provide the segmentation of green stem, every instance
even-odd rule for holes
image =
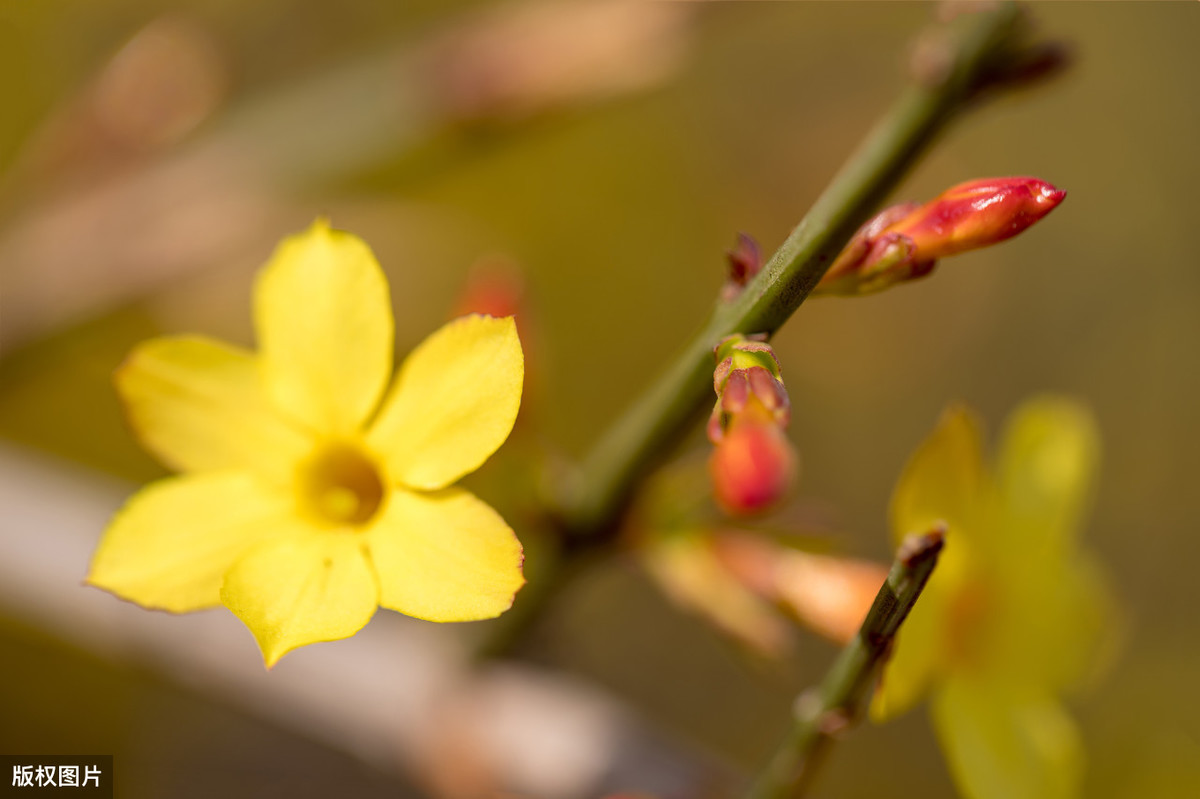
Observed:
[[[794,726],[747,795],[747,799],[795,799],[803,794],[837,734],[845,730],[856,720],[892,645],[896,633],[916,601],[933,571],[943,546],[944,534],[940,529],[921,536],[912,536],[906,540],[857,635],[842,651],[816,692],[806,692],[797,700]]]
[[[870,215],[942,129],[996,73],[997,60],[1011,54],[1010,40],[1019,16],[1016,6],[1004,4],[957,18],[938,45],[939,60],[945,67],[937,79],[927,78],[910,87],[881,120],[759,274],[734,301],[718,306],[706,326],[662,373],[656,382],[602,435],[567,492],[558,511],[569,536],[611,538],[635,485],[680,437],[699,408],[710,401],[714,347],[722,338],[735,333],[774,333],[805,300],[851,235]]]
[[[774,333],[805,300],[850,237],[886,197],[935,137],[981,90],[1003,79],[1005,64],[1020,53],[1011,47],[1020,15],[1011,2],[960,15],[942,31],[931,62],[942,65],[937,77],[917,78],[873,129],[800,223],[736,299],[718,306],[705,327],[620,418],[602,435],[551,511],[564,539],[563,564],[581,553],[594,553],[611,545],[636,484],[668,453],[706,402],[712,402],[713,349],[720,340],[735,333]],[[510,651],[536,622],[561,583],[556,581],[555,590],[527,591],[518,597],[514,620],[486,650],[495,655]]]

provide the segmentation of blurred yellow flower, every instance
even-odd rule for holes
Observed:
[[[393,324],[386,278],[366,243],[319,220],[310,229],[283,241],[259,276],[254,292],[258,354],[198,336],[159,338],[138,346],[115,377],[133,427],[149,450],[184,474],[154,483],[136,494],[113,519],[95,554],[87,582],[147,607],[183,613],[224,603],[253,632],[269,667],[294,647],[352,636],[368,622],[378,605],[433,622],[491,618],[508,609],[523,582],[521,545],[503,519],[488,505],[452,483],[480,466],[506,439],[517,415],[523,382],[523,355],[512,317],[463,316],[436,331],[407,357],[388,391],[393,361]]]
[[[932,720],[956,783],[968,799],[1063,799],[1079,795],[1083,764],[1080,733],[1059,699],[1065,688],[1083,678],[1094,661],[1110,602],[1095,564],[1077,549],[1076,533],[1098,459],[1099,442],[1087,410],[1064,398],[1042,397],[1023,404],[1010,419],[993,471],[984,469],[978,424],[965,408],[951,408],[908,463],[892,497],[891,520],[895,541],[945,522],[948,541],[936,571],[902,630],[871,710],[876,721],[898,715],[930,691]]]

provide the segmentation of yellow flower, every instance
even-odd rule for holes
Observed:
[[[984,469],[978,425],[964,408],[951,408],[908,463],[892,497],[891,522],[897,542],[906,534],[926,531],[943,521],[947,527],[947,543],[938,567],[901,631],[871,711],[876,721],[895,716],[930,691],[932,720],[956,783],[969,799],[1057,799],[1079,795],[1084,757],[1077,728],[1061,703],[1062,691],[1085,675],[1096,651],[1109,600],[1094,563],[1076,548],[1076,533],[1098,458],[1098,440],[1090,415],[1081,406],[1063,398],[1043,397],[1027,402],[1012,415],[993,471]]]
[[[147,447],[168,465],[186,473],[152,484],[135,495],[111,522],[94,556],[87,582],[150,608],[184,612],[224,604],[251,629],[269,666],[297,646],[348,637],[366,625],[378,605],[430,621],[463,621],[494,617],[509,608],[522,580],[522,547],[503,519],[486,503],[451,483],[480,466],[509,436],[520,402],[524,360],[513,320],[470,315],[449,323],[422,342],[402,364],[391,387],[393,325],[386,279],[366,243],[319,220],[307,231],[282,241],[255,286],[255,319],[260,351],[256,354],[199,336],[160,338],[139,345],[115,377],[133,427]]]

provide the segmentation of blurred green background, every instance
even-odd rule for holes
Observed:
[[[536,375],[526,420],[552,448],[576,457],[704,321],[723,277],[723,252],[743,230],[772,252],[904,83],[907,45],[936,10],[923,4],[646,4],[603,16],[506,13],[468,3],[386,3],[84,2],[2,0],[0,29],[0,421],[6,482],[0,600],[0,752],[115,752],[123,796],[398,795],[404,778],[276,713],[191,674],[192,663],[106,648],[80,632],[72,607],[117,601],[78,584],[104,518],[69,540],[27,520],[14,503],[49,502],[67,520],[73,504],[106,507],[161,472],[126,431],[108,376],[135,342],[163,332],[193,331],[250,344],[250,280],[277,240],[322,214],[371,243],[391,279],[401,353],[446,319],[479,259],[507,257],[523,270],[537,338],[528,342]],[[1089,747],[1088,797],[1182,797],[1200,793],[1200,653],[1196,479],[1200,477],[1199,261],[1195,240],[1200,208],[1198,3],[1036,5],[1031,12],[1044,33],[1070,44],[1074,64],[1053,82],[988,103],[961,120],[910,174],[895,199],[928,199],[950,185],[979,176],[1034,174],[1069,191],[1062,208],[1018,240],[942,263],[931,279],[872,297],[808,302],[775,340],[795,409],[790,433],[805,462],[797,501],[831,519],[836,551],[886,560],[885,504],[902,463],[950,399],[966,399],[994,430],[1022,397],[1049,390],[1072,394],[1094,408],[1104,439],[1104,464],[1085,538],[1106,566],[1121,607],[1120,643],[1102,679],[1073,701]],[[585,677],[636,709],[644,723],[697,757],[747,772],[762,761],[785,728],[792,696],[823,674],[834,648],[809,637],[784,664],[758,664],[670,605],[632,564],[618,559],[583,575],[545,622],[543,660]],[[922,712],[884,727],[862,727],[839,746],[820,785],[820,796],[955,795]],[[23,588],[20,556],[65,564],[66,582]],[[217,611],[209,622],[244,635],[235,618]],[[249,646],[227,656],[257,662]]]

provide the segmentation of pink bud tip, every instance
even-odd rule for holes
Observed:
[[[721,290],[721,302],[730,302],[740,295],[745,286],[762,270],[763,262],[760,249],[756,241],[746,233],[739,233],[735,246],[726,252],[728,264],[728,274],[727,279]]]
[[[749,418],[734,423],[721,440],[710,458],[709,465],[716,501],[723,510],[731,515],[747,515],[763,511],[778,502],[784,495],[792,482],[796,469],[796,457],[790,444],[780,427],[768,421]]]
[[[762,261],[760,250],[756,240],[744,233],[739,233],[736,245],[726,253],[728,259],[730,271],[730,279],[738,285],[743,286],[761,271]]]
[[[977,179],[952,187],[905,218],[894,223],[883,232],[904,234],[912,240],[918,260],[927,261],[1000,242],[1018,234],[1037,222],[1062,202],[1067,193],[1042,179],[1023,177]]]

